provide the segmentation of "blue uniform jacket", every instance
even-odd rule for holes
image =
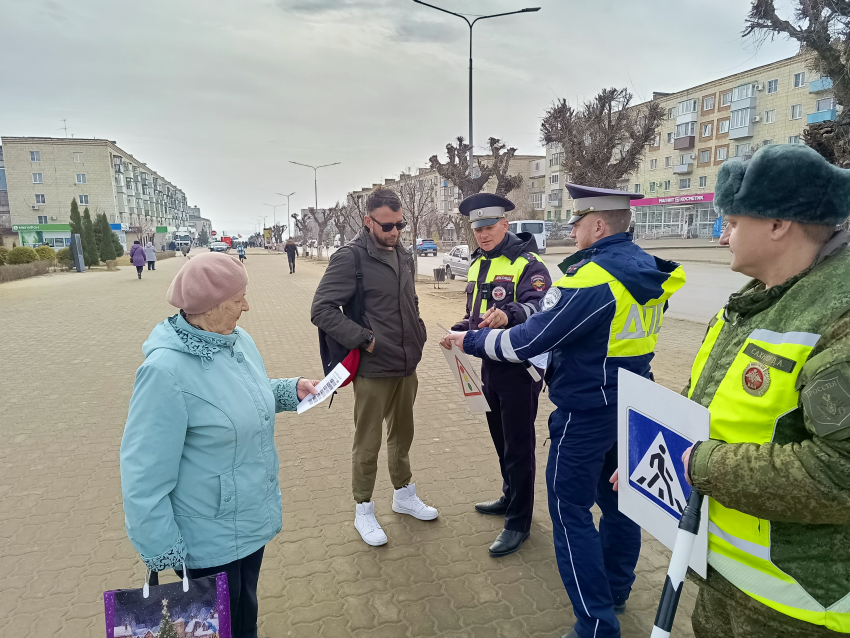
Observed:
[[[551,400],[558,408],[576,410],[593,409],[617,403],[617,372],[620,367],[651,379],[650,362],[669,296],[684,284],[684,273],[678,264],[653,257],[634,244],[630,233],[620,233],[602,239],[589,248],[577,252],[558,266],[566,275],[556,282],[541,303],[541,310],[522,324],[503,330],[485,329],[466,333],[463,350],[478,357],[511,362],[526,360],[546,352],[551,352],[546,375]]]

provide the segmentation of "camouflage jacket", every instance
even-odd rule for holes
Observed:
[[[850,591],[850,261],[850,234],[842,231],[825,246],[811,267],[780,285],[765,290],[763,283],[753,280],[740,292],[732,295],[726,307],[726,322],[717,341],[726,345],[713,350],[691,398],[707,408],[739,349],[755,328],[780,328],[784,331],[805,331],[818,324],[821,336],[802,369],[796,386],[800,393],[799,407],[778,420],[772,442],[761,445],[750,443],[729,444],[716,440],[702,442],[691,459],[691,476],[697,489],[727,507],[771,521],[771,556],[774,563],[797,580],[822,604],[837,600]],[[831,408],[848,411],[848,418],[841,420],[840,427],[825,427],[818,411]],[[824,377],[840,379],[839,388],[831,398],[813,391]],[[709,579],[720,575],[711,571]]]

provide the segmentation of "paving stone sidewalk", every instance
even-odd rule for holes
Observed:
[[[366,547],[353,527],[353,503],[350,493],[352,391],[343,389],[329,410],[326,403],[302,416],[279,414],[276,423],[284,517],[283,531],[267,548],[259,586],[261,636],[478,637],[556,637],[572,626],[572,612],[556,567],[545,492],[546,420],[553,407],[544,395],[537,424],[538,478],[531,538],[516,555],[492,560],[486,550],[501,528],[500,519],[476,515],[471,504],[499,495],[498,465],[483,416],[470,416],[458,396],[438,345],[437,322],[448,326],[463,310],[459,281],[437,291],[428,282],[419,285],[421,311],[430,335],[419,371],[420,388],[416,406],[417,431],[411,457],[419,495],[441,511],[437,521],[423,522],[391,512],[392,489],[382,453],[375,496],[377,514],[390,540],[383,548]],[[62,635],[69,638],[105,636],[102,591],[143,584],[143,566],[125,535],[120,489],[118,452],[135,372],[142,359],[141,346],[154,324],[173,313],[163,296],[183,257],[161,261],[139,281],[131,267],[112,273],[60,274],[0,285],[0,322],[5,336],[0,357],[0,574],[0,635],[20,638]],[[301,259],[290,277],[283,255],[248,254],[250,310],[239,323],[255,338],[271,377],[321,376],[316,333],[309,321],[309,304],[324,267]],[[637,578],[622,625],[624,637],[649,636],[670,553],[646,535]],[[662,330],[655,367],[657,381],[677,390],[686,382],[704,327],[691,322],[667,320]],[[687,583],[673,635],[688,637],[695,590]]]

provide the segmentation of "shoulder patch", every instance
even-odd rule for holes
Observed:
[[[562,294],[560,288],[552,286],[540,302],[540,307],[541,311],[548,311],[556,305],[560,299]]]
[[[533,275],[530,281],[531,285],[535,290],[540,291],[544,290],[546,286],[545,277],[542,275]]]
[[[528,260],[530,262],[537,261],[537,257],[534,253],[528,252],[524,253],[522,253],[522,256]]]
[[[817,435],[824,437],[850,427],[850,385],[840,369],[832,369],[820,375],[805,387],[802,392],[802,399],[804,410],[814,424]]]
[[[589,259],[583,259],[578,262],[572,265],[568,268],[566,272],[566,276],[574,276],[579,269],[592,261]]]

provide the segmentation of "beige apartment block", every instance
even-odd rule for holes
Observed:
[[[72,200],[77,201],[81,213],[87,207],[93,216],[104,212],[112,226],[125,243],[137,239],[154,242],[157,248],[171,240],[178,227],[186,226],[188,218],[186,197],[183,191],[109,140],[69,138],[3,137],[0,142],[3,152],[6,185],[12,229],[18,233],[22,245],[46,243],[57,248],[68,244],[70,237],[69,220]]]
[[[619,184],[619,188],[643,194],[645,199],[633,201],[635,232],[638,236],[664,236],[709,237],[718,215],[713,206],[713,193],[719,168],[726,161],[747,159],[761,146],[771,144],[802,143],[802,133],[808,123],[834,119],[837,113],[830,80],[819,76],[811,70],[811,56],[807,54],[798,55],[674,93],[655,93],[653,97],[662,105],[665,115],[657,137],[648,147],[637,171]],[[570,178],[561,171],[561,148],[551,144],[547,151],[547,195],[546,220],[557,221],[568,219],[572,210],[572,202],[564,189],[563,194],[558,189]]]

